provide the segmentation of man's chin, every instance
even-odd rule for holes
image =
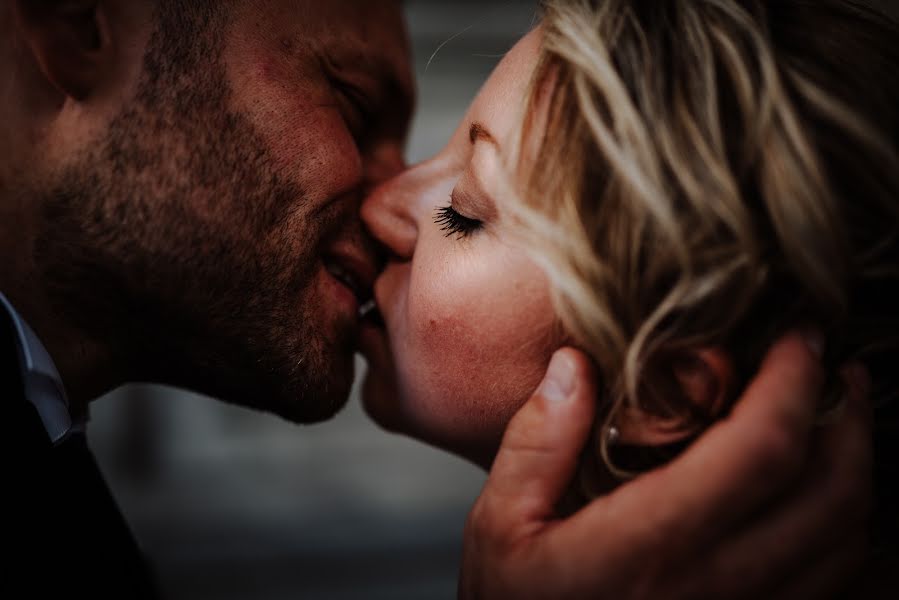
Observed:
[[[274,387],[277,391],[269,398],[259,398],[258,408],[272,413],[294,423],[307,424],[317,423],[331,419],[347,405],[354,375],[352,360],[342,369],[333,364],[326,372],[319,371],[301,380],[288,379],[286,385]]]
[[[253,378],[260,382],[257,388],[248,390],[249,407],[274,414],[292,422],[305,424],[321,422],[334,417],[347,403],[354,377],[354,356],[351,330],[345,326],[324,327],[323,320],[316,320],[317,327],[304,328],[299,323],[286,334],[276,328],[268,332],[269,344],[263,348],[255,347],[250,354],[257,356],[258,360],[252,363],[254,368]]]
[[[338,414],[346,405],[348,401],[349,389],[345,391],[335,391],[327,396],[319,395],[313,398],[299,398],[295,397],[273,408],[269,407],[262,410],[269,410],[278,416],[293,423],[302,424],[311,424],[323,422],[329,420]]]
[[[311,424],[326,421],[334,417],[347,403],[351,385],[347,383],[333,381],[303,382],[295,384],[273,385],[262,382],[249,389],[239,386],[200,391],[218,398],[227,403],[257,411],[270,413],[292,423],[303,424]],[[351,373],[347,381],[353,380]]]
[[[209,371],[198,381],[194,375],[186,386],[231,404],[275,415],[293,423],[308,424],[325,421],[335,416],[347,403],[354,376],[353,354],[335,349],[326,354],[321,353],[307,354],[300,359],[277,358],[275,352],[271,352],[261,361],[243,360],[218,363],[214,373]],[[293,356],[293,352],[284,352],[282,357]],[[222,368],[227,363],[231,368]]]

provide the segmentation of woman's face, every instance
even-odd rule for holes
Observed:
[[[377,189],[363,205],[363,218],[373,233],[396,255],[375,284],[375,297],[387,328],[364,327],[360,344],[371,368],[363,391],[366,408],[373,418],[388,429],[404,433],[454,452],[486,466],[493,460],[507,422],[539,383],[553,350],[559,346],[547,280],[515,239],[508,210],[513,199],[502,192],[505,168],[519,131],[521,110],[536,61],[540,34],[539,29],[522,39],[505,57],[484,86],[444,150]]]

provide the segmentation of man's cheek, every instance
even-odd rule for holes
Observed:
[[[321,198],[331,198],[351,191],[359,186],[363,175],[362,162],[357,145],[347,129],[344,121],[337,111],[323,107],[304,115],[295,113],[275,127],[270,124],[266,133],[276,161],[278,171],[290,179],[301,182],[308,197]]]

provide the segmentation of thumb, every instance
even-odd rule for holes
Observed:
[[[593,370],[589,360],[583,353],[569,348],[563,348],[554,354],[544,379],[535,393],[510,422],[480,499],[482,508],[494,513],[488,519],[504,520],[506,526],[515,529],[522,526],[535,525],[553,517],[554,508],[574,475],[581,451],[588,439],[595,412],[595,386]]]

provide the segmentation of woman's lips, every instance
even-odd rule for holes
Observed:
[[[382,368],[390,364],[391,360],[386,322],[375,297],[360,305],[358,313],[359,321],[357,344],[358,351],[367,359],[370,368]]]
[[[369,363],[370,368],[392,370],[393,358],[391,350],[389,318],[392,310],[396,308],[391,302],[396,300],[395,295],[389,293],[392,289],[386,271],[382,271],[372,286],[373,298],[361,306],[359,312],[359,330],[357,346],[359,350]]]
[[[402,431],[398,403],[398,392],[394,361],[386,321],[375,301],[369,306],[363,306],[364,312],[360,317],[357,338],[357,348],[368,364],[362,388],[362,403],[368,415],[381,426],[390,431]]]

